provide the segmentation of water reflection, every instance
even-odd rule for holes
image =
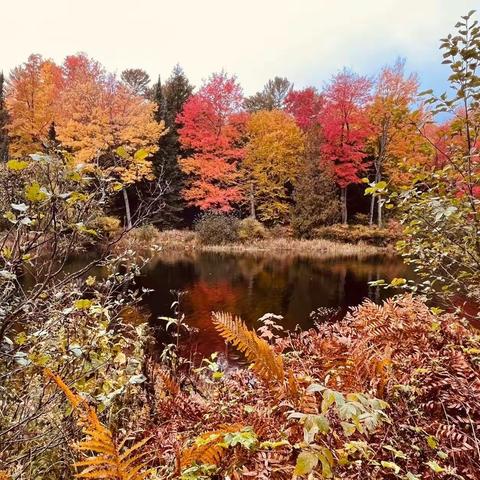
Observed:
[[[386,280],[407,275],[408,269],[399,259],[390,257],[371,258],[366,260],[350,259],[340,259],[325,261],[315,258],[296,257],[291,255],[277,256],[242,254],[222,254],[207,252],[181,253],[168,252],[156,258],[150,263],[141,281],[142,285],[153,290],[145,299],[155,318],[170,314],[170,306],[173,300],[171,290],[188,291],[182,298],[182,308],[190,325],[198,329],[194,337],[194,347],[203,355],[224,349],[224,342],[216,335],[211,322],[211,312],[223,310],[241,316],[247,324],[258,327],[257,319],[267,312],[284,315],[284,328],[293,329],[297,325],[307,329],[312,323],[309,313],[320,307],[335,307],[344,313],[349,306],[356,305],[367,297],[378,302],[393,293],[377,287],[370,287],[367,282],[382,278]]]

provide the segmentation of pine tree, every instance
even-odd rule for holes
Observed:
[[[262,110],[284,109],[286,99],[291,91],[292,91],[293,85],[288,79],[276,76],[273,80],[269,80],[265,85],[262,91],[256,93],[256,94],[245,99],[245,108],[251,112],[256,112]]]
[[[317,129],[312,129],[307,134],[305,153],[304,161],[295,186],[294,197],[295,204],[291,212],[291,225],[296,236],[302,238],[311,238],[316,228],[337,222],[340,218],[341,205],[339,199],[338,188],[335,183],[334,173],[329,165],[319,160],[319,145],[320,141]]]
[[[0,72],[0,161],[8,161],[8,133],[6,127],[8,120],[8,113],[6,107],[5,99],[4,78],[3,72]]]
[[[182,221],[182,212],[186,205],[181,195],[184,180],[184,176],[178,165],[178,157],[185,157],[187,152],[183,151],[179,142],[178,130],[181,126],[177,121],[177,116],[182,110],[184,104],[192,93],[193,89],[181,67],[176,65],[165,85],[161,84],[160,78],[154,86],[153,99],[157,105],[156,120],[165,122],[168,132],[159,140],[159,149],[153,159],[156,174],[162,176],[168,186],[164,197],[165,205],[160,218],[156,219],[155,223],[163,228],[177,227]]]

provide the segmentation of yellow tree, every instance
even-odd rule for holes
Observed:
[[[9,113],[10,121],[8,127],[10,138],[10,152],[12,156],[17,157],[43,150],[48,138],[49,129],[56,119],[59,97],[63,82],[61,69],[50,60],[45,60],[39,55],[31,55],[25,63],[13,69],[8,80],[6,95],[6,102]]]
[[[62,145],[72,152],[78,162],[85,163],[93,162],[121,146],[131,153],[143,148],[150,154],[157,150],[157,142],[164,129],[163,124],[155,121],[154,116],[156,106],[121,83],[112,75],[108,75],[100,64],[84,55],[66,57],[63,67],[65,78],[65,87],[62,93],[60,118],[57,122],[57,136]]]
[[[419,146],[418,141],[419,136],[416,130],[414,121],[416,113],[412,112],[412,106],[417,96],[418,88],[418,80],[415,74],[405,75],[405,60],[398,59],[393,66],[387,66],[383,68],[377,80],[372,102],[368,111],[373,133],[369,140],[369,146],[373,156],[373,164],[375,172],[375,184],[382,182],[385,175],[391,173],[395,175],[404,158],[413,157]],[[370,224],[373,224],[375,209],[375,201],[377,201],[377,220],[378,226],[382,226],[382,198],[371,195]]]
[[[65,86],[61,96],[61,111],[57,126],[57,139],[73,154],[75,161],[98,167],[105,173],[114,176],[119,181],[116,185],[121,188],[125,204],[126,221],[128,229],[132,227],[130,207],[127,191],[128,186],[140,181],[153,179],[152,162],[146,158],[158,149],[158,140],[165,131],[163,122],[157,122],[154,117],[156,105],[128,88],[113,76],[108,74],[100,64],[84,55],[66,57],[63,67]]]
[[[7,103],[11,120],[9,126],[12,137],[12,151],[14,155],[21,156],[45,149],[51,126],[55,125],[56,140],[72,155],[74,162],[84,164],[89,168],[98,168],[103,173],[114,176],[124,186],[146,179],[152,179],[152,165],[147,157],[158,149],[158,138],[165,132],[164,124],[155,120],[156,105],[122,83],[113,74],[108,74],[101,64],[83,54],[67,56],[61,68],[37,55],[31,56],[27,62],[13,70],[7,92]],[[127,194],[124,188],[127,223],[131,226]],[[125,153],[122,157],[115,153],[120,146]]]
[[[299,170],[304,149],[304,136],[292,117],[283,111],[277,110],[271,111],[260,111],[253,114],[247,123],[248,142],[245,159],[243,165],[245,180],[245,187],[250,198],[250,206],[251,214],[254,218],[257,211],[260,219],[268,223],[282,223],[287,219],[291,200],[291,193]]]

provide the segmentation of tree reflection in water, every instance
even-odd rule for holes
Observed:
[[[349,306],[357,305],[366,297],[378,302],[392,295],[393,291],[370,286],[368,282],[380,279],[389,281],[395,277],[409,276],[408,268],[396,257],[380,257],[360,260],[351,258],[325,261],[319,259],[285,255],[222,254],[207,252],[188,253],[166,252],[152,261],[141,280],[141,285],[153,290],[145,300],[154,317],[171,315],[170,306],[174,298],[171,291],[188,291],[182,298],[182,310],[185,314],[187,323],[196,330],[191,339],[191,346],[203,356],[225,349],[224,343],[217,335],[211,322],[211,312],[224,310],[240,316],[251,327],[258,328],[257,319],[268,312],[282,315],[284,329],[294,329],[298,324],[302,329],[312,326],[311,312],[322,307],[332,307],[344,315]]]

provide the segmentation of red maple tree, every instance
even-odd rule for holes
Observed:
[[[243,101],[242,90],[235,77],[229,77],[225,72],[212,75],[202,88],[185,103],[183,110],[177,117],[177,122],[183,126],[179,129],[180,141],[184,149],[194,151],[190,157],[180,160],[180,167],[188,177],[187,184],[183,192],[184,198],[192,205],[204,210],[227,212],[232,211],[232,205],[242,200],[242,192],[238,185],[238,162],[244,157],[244,148],[242,143],[247,115],[242,109]]]
[[[341,190],[342,202],[342,222],[347,224],[347,189],[349,185],[360,182],[360,174],[366,170],[367,166],[365,147],[366,141],[371,132],[371,128],[368,115],[365,108],[370,99],[370,94],[373,83],[366,77],[359,76],[351,71],[345,69],[334,76],[323,92],[325,103],[320,119],[322,127],[323,141],[321,149],[324,161],[332,165],[337,183]]]
[[[297,124],[302,130],[307,131],[313,126],[318,124],[323,105],[323,98],[314,87],[308,87],[302,90],[291,90],[285,99],[286,111],[294,117]]]

